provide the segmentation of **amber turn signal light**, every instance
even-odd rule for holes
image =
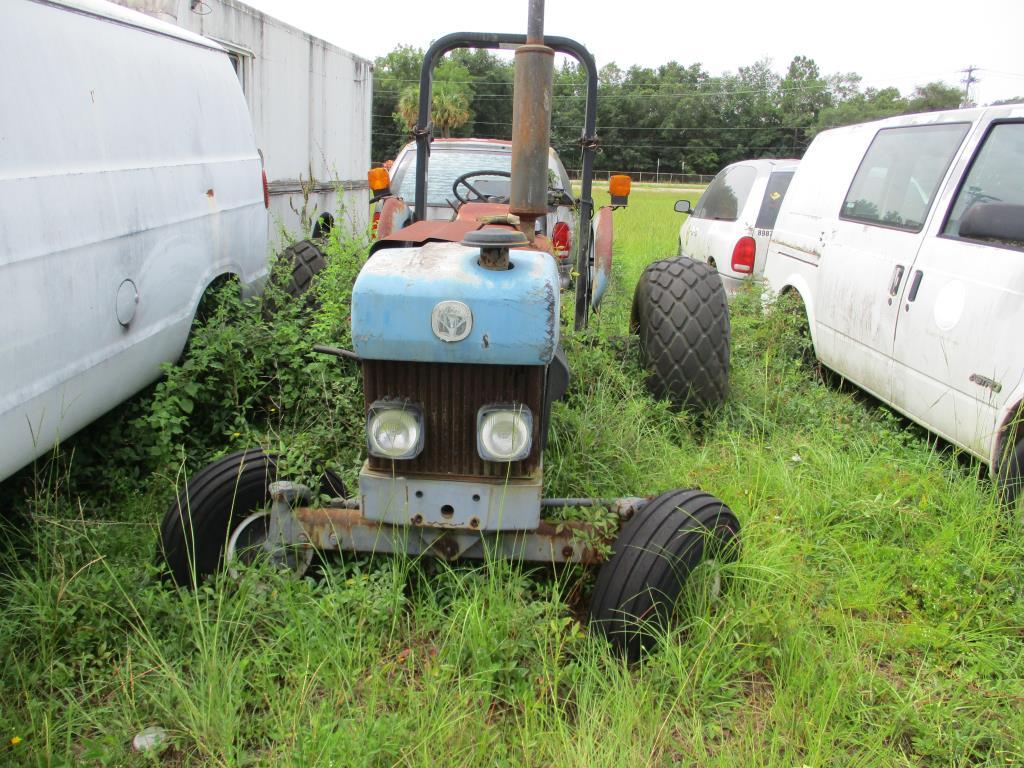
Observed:
[[[609,192],[611,196],[611,202],[613,206],[626,206],[631,185],[631,180],[629,176],[624,174],[617,174],[611,176],[609,180]]]
[[[382,167],[369,169],[367,176],[369,187],[374,192],[380,192],[388,189],[390,182],[390,177],[388,171]]]
[[[631,180],[629,176],[624,174],[618,174],[610,176],[609,185],[609,192],[614,197],[628,197],[631,186]]]

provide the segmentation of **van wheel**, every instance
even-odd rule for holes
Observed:
[[[1015,445],[1013,450],[1005,458],[1000,465],[997,477],[997,487],[1000,499],[1004,505],[1011,509],[1024,497],[1024,444],[1024,438],[1021,438]]]
[[[166,563],[169,577],[179,586],[194,586],[218,571],[225,562],[225,554],[230,553],[243,562],[251,559],[250,554],[262,549],[261,532],[265,538],[267,518],[264,514],[270,506],[269,485],[278,478],[277,456],[256,448],[233,453],[213,462],[191,476],[166,513],[159,533],[158,559]],[[311,560],[312,550],[302,551],[284,551],[272,558],[299,575],[304,572]],[[322,477],[320,491],[335,496],[346,496],[344,484],[338,476],[326,469]]]
[[[668,399],[675,407],[710,409],[722,405],[728,390],[730,328],[727,297],[719,275],[706,265],[685,257],[673,257],[649,264],[637,284],[634,296],[633,321],[648,372],[647,387],[656,397]]]
[[[729,508],[716,497],[696,489],[669,491],[649,502],[624,525],[614,545],[612,557],[602,566],[595,585],[590,608],[590,625],[606,636],[614,648],[630,660],[635,660],[652,645],[659,632],[665,630],[682,605],[682,597],[717,599],[721,586],[721,567],[737,558],[739,545],[739,522]]]

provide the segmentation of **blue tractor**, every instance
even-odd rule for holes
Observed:
[[[542,460],[553,402],[565,396],[571,375],[561,347],[560,288],[566,282],[539,229],[553,202],[547,182],[554,52],[575,56],[588,75],[575,277],[575,326],[581,327],[600,298],[610,265],[610,245],[594,247],[591,182],[596,136],[597,71],[592,56],[573,39],[543,36],[543,0],[531,0],[527,35],[460,33],[440,38],[426,53],[421,80],[415,207],[393,196],[384,184],[371,184],[403,223],[375,244],[353,287],[351,311],[353,350],[320,349],[358,362],[362,369],[366,419],[366,460],[359,475],[358,494],[348,495],[337,478],[328,477],[325,490],[336,497],[328,505],[312,505],[316,495],[307,487],[277,479],[276,457],[258,449],[227,455],[193,475],[167,513],[160,534],[161,551],[173,579],[188,585],[237,561],[267,558],[301,576],[317,552],[336,550],[438,557],[443,559],[505,557],[538,563],[578,563],[600,567],[590,604],[590,624],[629,657],[636,657],[652,639],[651,629],[668,623],[688,581],[737,556],[739,523],[725,503],[697,489],[679,489],[649,498],[544,498]],[[516,49],[511,175],[507,194],[483,192],[476,173],[459,176],[462,202],[449,221],[428,220],[424,214],[431,141],[430,106],[432,69],[445,52],[462,47]],[[716,405],[725,393],[728,364],[728,318],[725,295],[717,276],[702,265],[685,259],[667,259],[648,266],[635,292],[632,324],[647,360],[651,388],[679,404]],[[611,534],[584,522],[551,522],[561,508],[604,507],[621,523]],[[622,188],[613,189],[612,205],[626,204]]]

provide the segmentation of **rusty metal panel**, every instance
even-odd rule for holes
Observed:
[[[592,565],[602,562],[601,545],[609,545],[614,536],[604,535],[586,522],[572,521],[557,524],[541,521],[533,532],[494,532],[441,529],[427,526],[393,526],[365,518],[358,509],[330,508],[297,508],[293,512],[305,531],[311,546],[324,550],[339,550],[381,554],[386,553],[432,556],[450,560],[459,558],[482,559],[489,557],[508,557],[525,561],[551,564],[571,562]]]
[[[425,439],[423,452],[414,460],[397,462],[374,457],[369,458],[369,467],[376,471],[470,477],[527,477],[539,467],[540,459],[542,402],[545,370],[543,366],[427,363],[402,361],[363,360],[364,391],[366,406],[379,399],[406,399],[423,405]],[[477,412],[481,406],[496,403],[523,404],[534,414],[531,454],[523,461],[508,463],[486,462],[478,456],[476,441]]]

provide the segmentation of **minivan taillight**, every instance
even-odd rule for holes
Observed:
[[[731,266],[733,271],[746,274],[752,273],[754,269],[756,250],[756,244],[754,239],[748,235],[739,239],[736,244],[732,253]]]
[[[269,209],[270,197],[269,192],[269,188],[267,176],[265,170],[261,170],[262,176],[263,196],[265,208]]]
[[[557,256],[568,256],[571,249],[571,231],[569,225],[565,222],[557,222],[552,229],[551,242]]]

